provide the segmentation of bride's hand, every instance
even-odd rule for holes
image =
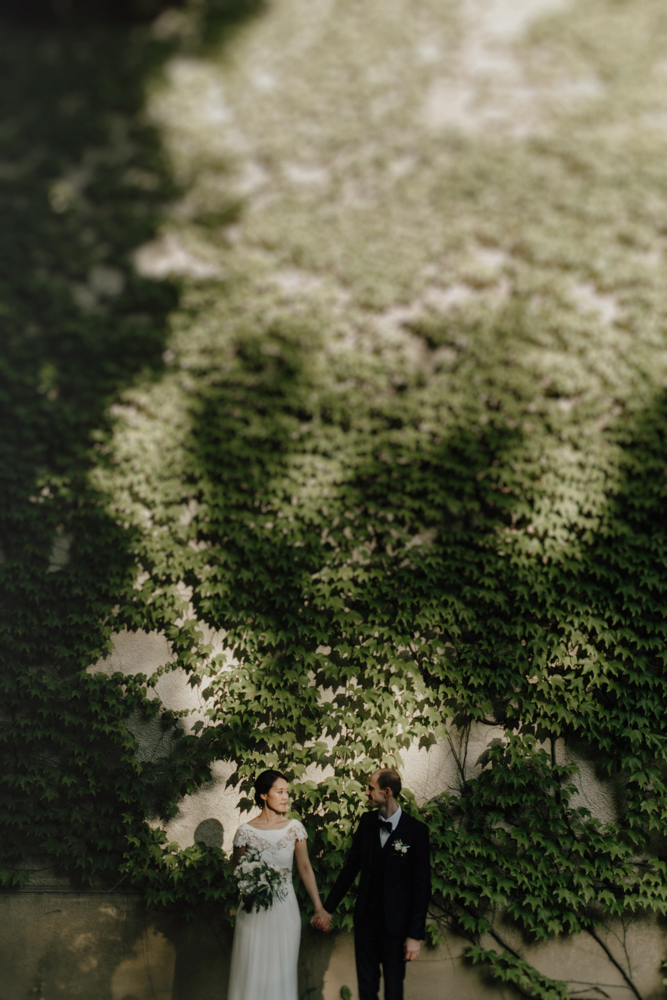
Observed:
[[[311,920],[311,924],[320,930],[328,932],[331,926],[332,916],[323,908],[319,908],[315,913]]]

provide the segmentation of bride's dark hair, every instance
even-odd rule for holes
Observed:
[[[265,803],[261,797],[263,794],[267,795],[277,780],[282,779],[287,781],[284,775],[276,770],[267,770],[258,775],[255,781],[255,802],[259,808],[263,808]]]

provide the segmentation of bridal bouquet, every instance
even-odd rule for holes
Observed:
[[[235,874],[243,908],[247,912],[251,912],[254,906],[258,909],[270,909],[275,899],[284,900],[286,896],[285,877],[279,868],[266,862],[261,859],[261,851],[249,846],[236,868]]]

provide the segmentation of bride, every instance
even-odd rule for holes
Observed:
[[[286,891],[267,910],[254,908],[249,912],[239,905],[234,934],[229,985],[228,1000],[297,1000],[297,965],[301,931],[301,921],[296,897],[292,883],[292,863],[295,855],[298,872],[315,907],[315,916],[327,929],[331,919],[322,906],[306,846],[307,833],[300,821],[286,818],[288,806],[288,781],[276,770],[266,770],[258,776],[255,783],[255,801],[262,812],[251,821],[240,826],[234,838],[234,869],[249,846],[261,852],[261,859],[281,869],[286,881]]]

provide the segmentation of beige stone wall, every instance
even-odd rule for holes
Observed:
[[[480,757],[490,742],[503,736],[505,731],[498,727],[480,725],[472,729],[466,748],[461,744],[462,734],[452,730],[448,739],[441,739],[427,751],[414,744],[404,756],[403,782],[421,804],[447,790],[455,791],[460,783],[455,754],[464,762],[467,775],[474,775]],[[231,850],[234,833],[239,823],[247,820],[247,814],[242,815],[237,807],[239,794],[225,785],[235,765],[220,761],[213,765],[213,780],[198,790],[196,794],[185,796],[179,804],[179,814],[166,825],[169,838],[184,847],[191,846],[202,833],[202,824],[212,831],[211,820],[222,825],[222,844],[212,840],[212,846],[222,846],[227,851]],[[91,667],[92,671],[153,674],[157,668],[171,662],[172,656],[166,637],[157,633],[122,631],[113,638],[113,654]],[[615,783],[602,775],[585,747],[564,746],[561,742],[558,748],[558,763],[574,762],[578,768],[579,805],[583,805],[603,822],[613,821],[617,817],[616,798],[619,793]],[[185,672],[180,669],[161,676],[154,690],[167,708],[190,712],[183,721],[188,732],[199,719],[205,719],[203,706],[198,690],[191,687]],[[150,757],[160,753],[161,730],[158,724],[137,722],[135,731],[143,752]],[[323,774],[314,768],[307,776],[316,781]],[[220,644],[220,638],[208,632],[207,641]],[[282,765],[288,770],[289,760]]]
[[[0,1000],[226,1000],[232,934],[217,919],[180,920],[177,915],[147,913],[137,895],[48,891],[0,894]],[[453,938],[437,949],[425,949],[419,961],[408,968],[406,998],[412,1000],[510,1000],[517,996],[511,989],[489,981],[479,970],[460,960],[464,942]],[[572,988],[582,1000],[607,997],[611,1000],[629,1000],[633,995],[600,946],[590,939],[570,938],[531,949],[529,953],[543,973],[572,981]],[[338,1000],[342,985],[348,985],[357,1000],[352,939],[347,933],[321,935],[306,926],[303,932],[299,976],[299,1000]],[[666,934],[652,921],[638,921],[630,929],[626,941],[637,987],[645,1000],[665,995],[658,966],[667,948]],[[621,948],[622,928],[605,939],[611,949]]]

